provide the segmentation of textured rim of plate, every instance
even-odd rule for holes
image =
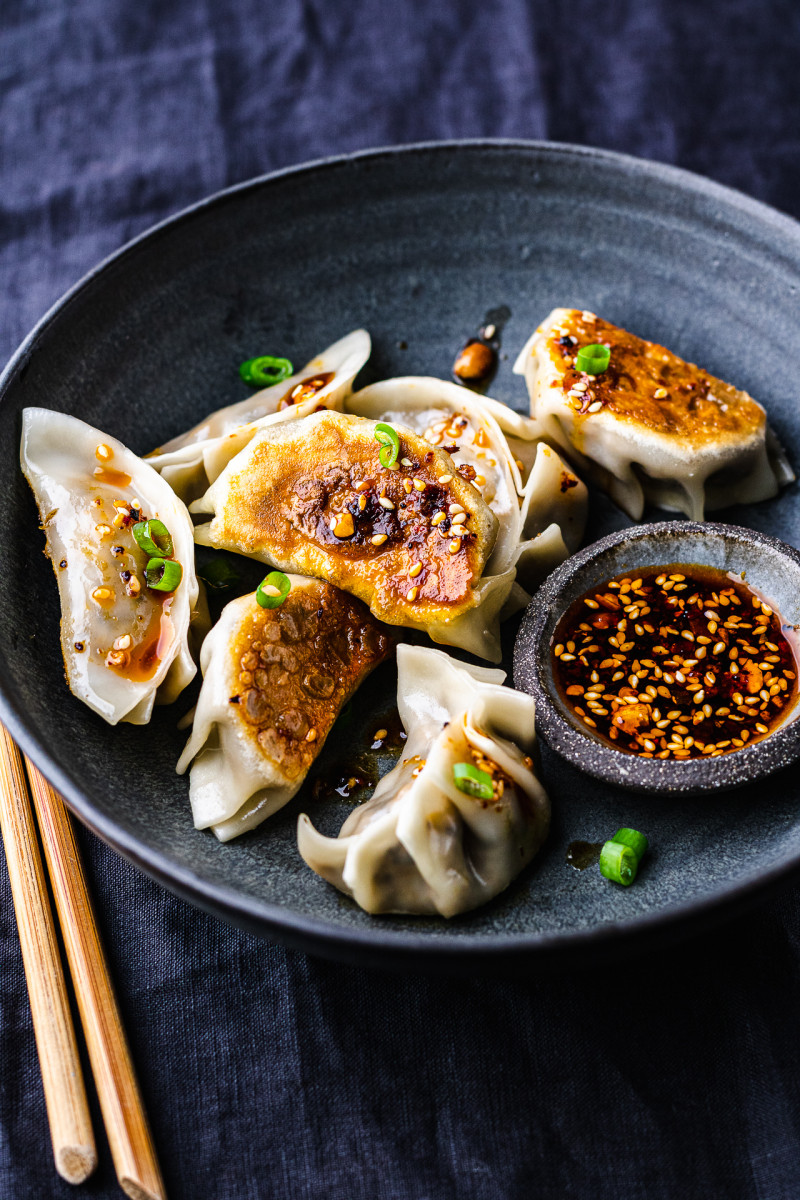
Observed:
[[[93,807],[92,803],[64,774],[59,764],[51,758],[40,731],[29,730],[10,697],[0,690],[0,718],[23,751],[33,760],[83,823],[124,857],[169,889],[217,916],[223,913],[229,921],[298,948],[364,964],[370,950],[373,965],[400,967],[414,965],[431,970],[463,969],[478,958],[537,962],[543,959],[563,961],[577,953],[588,964],[591,950],[603,953],[646,945],[655,932],[676,939],[689,923],[706,927],[788,881],[800,866],[800,856],[720,892],[622,923],[602,922],[591,928],[564,934],[528,933],[515,935],[430,937],[423,933],[395,933],[384,923],[362,930],[345,928],[254,898],[204,878],[143,843]],[[453,155],[463,150],[594,161],[628,175],[660,180],[682,191],[713,198],[794,242],[797,254],[793,266],[800,280],[800,224],[777,210],[742,193],[683,169],[611,151],[562,143],[505,139],[466,139],[369,149],[291,166],[221,190],[154,225],[98,263],[46,312],[10,359],[0,378],[0,403],[11,380],[25,367],[43,333],[95,279],[136,251],[140,244],[169,232],[172,227],[241,194],[309,173],[347,168],[350,164],[411,155]]]

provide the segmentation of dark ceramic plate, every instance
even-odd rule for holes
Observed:
[[[190,702],[157,710],[150,728],[110,728],[67,693],[60,660],[56,585],[42,550],[34,503],[16,464],[21,408],[36,404],[77,414],[143,453],[244,393],[236,365],[256,352],[282,353],[300,363],[356,325],[370,329],[375,349],[362,381],[406,373],[447,375],[454,354],[490,309],[508,306],[503,359],[492,394],[521,409],[526,403],[522,381],[510,373],[513,359],[533,327],[555,304],[590,308],[738,383],[764,402],[779,434],[800,461],[800,417],[789,365],[800,360],[800,226],[743,196],[679,171],[602,152],[553,145],[470,143],[374,152],[292,170],[225,192],[151,231],[109,260],[64,298],[25,342],[3,377],[0,410],[0,543],[5,549],[0,581],[0,716],[84,822],[137,864],[185,897],[227,918],[306,949],[368,962],[475,970],[507,958],[531,964],[580,960],[685,931],[757,897],[800,864],[796,775],[778,774],[764,787],[692,799],[627,795],[575,771],[544,748],[543,765],[555,812],[551,837],[532,867],[497,901],[456,921],[368,917],[308,870],[297,855],[293,826],[303,808],[325,832],[336,832],[351,804],[313,799],[310,783],[292,804],[260,830],[224,847],[191,827],[186,782],[173,769],[184,740],[174,723]],[[625,891],[566,864],[566,849],[573,840],[601,841],[623,823],[646,831],[654,848],[635,886]],[[393,702],[394,672],[384,667],[357,697],[350,722],[337,726],[318,769],[323,778],[350,772],[353,754]],[[724,519],[797,542],[800,516],[797,487],[773,502],[727,511]],[[595,496],[587,542],[629,523],[609,502]]]

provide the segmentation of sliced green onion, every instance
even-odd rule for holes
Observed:
[[[151,589],[168,592],[175,592],[181,581],[183,572],[180,563],[174,560],[169,560],[161,558],[151,558],[147,563],[145,574],[147,586]]]
[[[374,437],[382,445],[379,454],[379,459],[384,468],[389,468],[397,461],[400,451],[400,442],[399,435],[393,427],[386,423],[378,423],[375,428]]]
[[[462,792],[480,799],[493,799],[492,777],[487,773],[479,769],[471,763],[461,762],[453,765],[453,774],[455,786]]]
[[[638,860],[635,853],[631,847],[614,841],[607,841],[602,847],[599,863],[601,875],[610,880],[628,887],[634,880],[638,870]]]
[[[293,375],[294,369],[291,361],[285,358],[272,356],[259,356],[249,359],[240,365],[239,372],[242,379],[250,385],[261,387],[268,387],[278,383]]]
[[[237,586],[240,582],[240,575],[225,559],[217,558],[197,567],[197,575],[211,588],[215,590],[226,590]]]
[[[279,607],[285,600],[291,589],[291,582],[283,572],[277,571],[271,571],[259,585],[256,591],[256,601],[262,607],[268,609]]]
[[[633,829],[625,827],[618,830],[611,840],[615,843],[625,845],[632,849],[639,863],[648,849],[648,840],[646,836],[639,832]]]
[[[579,348],[575,367],[578,371],[590,374],[599,374],[606,370],[610,361],[610,349],[604,345],[598,344],[592,344]]]
[[[152,519],[145,522],[137,522],[132,529],[133,537],[142,550],[152,557],[169,558],[173,555],[173,544],[171,536],[166,526],[159,519]]]

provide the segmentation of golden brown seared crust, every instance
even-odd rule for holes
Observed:
[[[640,338],[596,316],[576,310],[565,310],[546,337],[547,349],[565,395],[583,381],[589,386],[581,396],[571,396],[567,402],[579,413],[589,418],[604,411],[647,429],[698,445],[713,441],[743,441],[763,432],[766,418],[764,410],[749,395],[681,358],[662,346]],[[596,375],[585,375],[576,370],[577,351],[582,345],[607,344],[611,351],[608,370]]]
[[[211,542],[265,557],[284,569],[322,577],[365,600],[379,616],[393,624],[451,619],[474,605],[473,588],[480,578],[497,536],[497,520],[478,492],[459,472],[450,455],[403,429],[397,469],[386,469],[380,464],[374,421],[325,411],[253,442],[242,470],[229,480],[223,501],[210,528]]]
[[[293,589],[280,607],[266,610],[254,602],[247,620],[241,624],[230,650],[237,685],[229,703],[238,705],[243,727],[257,743],[260,753],[273,760],[290,781],[305,773],[319,752],[339,712],[369,672],[388,656],[394,643],[391,633],[374,620],[363,604],[325,582],[315,580]]]

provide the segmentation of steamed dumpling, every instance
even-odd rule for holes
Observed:
[[[434,446],[445,446],[459,469],[473,483],[500,522],[498,535],[486,572],[497,575],[516,565],[518,582],[530,590],[580,545],[586,521],[587,488],[549,447],[531,442],[527,465],[510,447],[531,439],[534,422],[493,400],[476,396],[458,385],[431,377],[405,377],[382,381],[352,394],[345,403],[346,410],[357,415],[410,428]]]
[[[194,717],[192,733],[176,769],[182,774],[190,766],[190,799],[196,828],[211,827],[222,842],[256,826],[295,796],[340,711],[369,672],[388,656],[393,643],[388,631],[378,625],[360,602],[322,581],[290,575],[291,591],[279,608],[262,608],[252,593],[229,602],[202,646],[201,663],[204,679]]]
[[[188,648],[189,624],[198,598],[192,525],[187,509],[155,471],[115,439],[68,415],[39,408],[26,408],[23,413],[21,465],[35,495],[47,541],[47,552],[57,576],[62,611],[61,641],[68,682],[74,694],[112,725],[120,721],[142,724],[149,720],[156,695],[161,703],[173,700],[197,672]],[[174,557],[183,574],[174,592],[148,588],[144,571],[149,557],[137,544],[131,531],[135,522],[158,518],[171,533]]]
[[[298,820],[298,846],[303,859],[316,873],[353,898],[366,912],[456,915],[484,903],[502,891],[531,860],[548,834],[550,815],[549,799],[535,774],[531,757],[534,744],[534,702],[529,696],[503,686],[504,672],[460,664],[439,651],[402,645],[398,647],[398,707],[408,738],[400,761],[379,783],[371,800],[352,811],[336,839],[321,835],[304,813]],[[468,795],[454,785],[454,765],[468,762],[491,778],[491,799]]]
[[[194,530],[197,542],[246,554],[285,570],[321,577],[361,598],[380,620],[425,631],[431,638],[497,660],[500,656],[497,616],[514,584],[514,567],[494,576],[484,574],[497,538],[498,521],[477,490],[460,475],[451,456],[408,430],[400,430],[400,456],[393,470],[381,465],[374,422],[354,416],[325,411],[293,422],[264,428],[230,464],[191,511],[214,513],[212,521]]]
[[[146,458],[186,503],[202,495],[231,459],[241,450],[260,428],[278,422],[284,422],[306,416],[320,408],[339,409],[352,388],[353,381],[369,357],[371,346],[369,335],[365,330],[356,330],[338,341],[314,358],[299,372],[290,378],[259,391],[244,400],[215,412],[186,433],[170,440]]]
[[[589,473],[634,520],[641,518],[645,500],[702,522],[705,510],[768,499],[795,477],[766,421],[764,409],[748,395],[660,346],[642,339],[590,313],[572,309],[555,309],[534,333],[515,364],[514,371],[525,376],[533,417],[538,424],[540,435],[563,447],[582,470]],[[609,368],[598,375],[578,372],[575,357],[580,346],[603,343],[611,350]]]

